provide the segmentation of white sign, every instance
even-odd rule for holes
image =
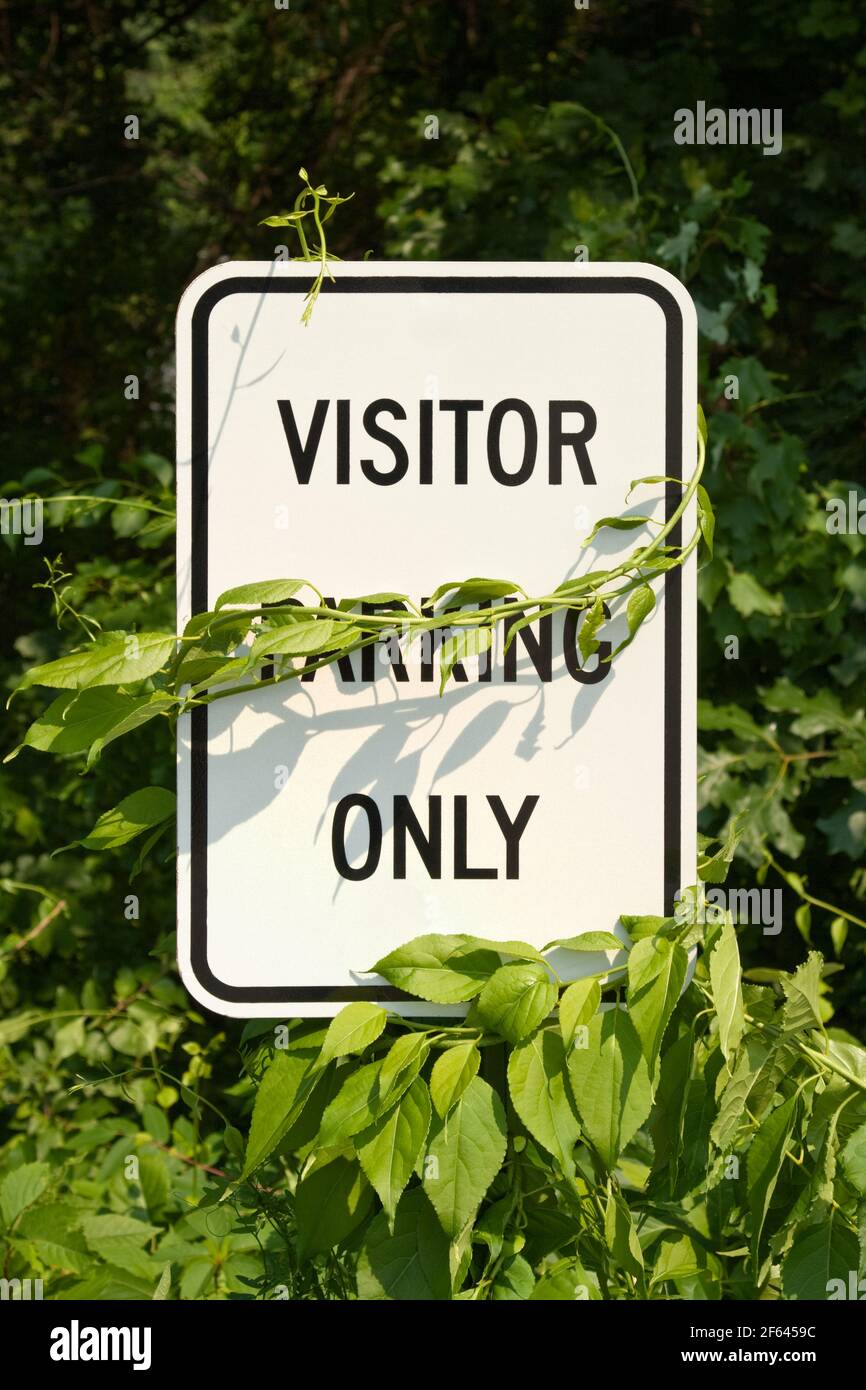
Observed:
[[[179,954],[183,978],[194,997],[218,1013],[247,1017],[331,1015],[353,999],[376,999],[409,1014],[449,1012],[405,997],[365,971],[391,949],[422,933],[460,933],[543,944],[587,930],[612,930],[620,914],[670,912],[675,891],[695,880],[695,574],[692,562],[666,576],[654,613],[614,663],[580,662],[575,618],[560,614],[519,631],[510,650],[466,661],[439,696],[439,654],[428,643],[378,645],[295,679],[216,701],[182,720],[179,732]],[[288,263],[224,264],[199,276],[183,297],[178,320],[178,629],[230,587],[258,580],[308,578],[330,601],[398,590],[422,605],[439,584],[480,576],[513,581],[532,597],[550,594],[567,576],[617,563],[646,535],[609,530],[581,549],[595,519],[627,512],[665,518],[680,498],[677,484],[644,488],[625,506],[630,481],[648,475],[691,476],[696,453],[696,328],[693,302],[670,274],[643,264],[338,263],[305,328],[300,320],[311,269]],[[598,634],[615,645],[628,631],[621,615]]]

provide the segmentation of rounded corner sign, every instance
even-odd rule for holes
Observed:
[[[666,573],[652,614],[617,661],[605,660],[628,632],[624,615],[606,615],[599,652],[584,661],[575,610],[497,624],[491,649],[457,661],[441,693],[443,629],[407,636],[398,623],[403,599],[381,604],[396,620],[375,644],[329,659],[268,657],[246,691],[199,704],[178,727],[178,948],[183,980],[201,1004],[233,1016],[330,1015],[352,999],[372,999],[417,1016],[449,1011],[403,995],[369,971],[373,963],[408,939],[428,933],[523,939],[536,946],[586,930],[611,930],[621,914],[670,912],[676,891],[695,877],[695,574],[694,559]],[[517,597],[548,595],[571,576],[621,563],[641,531],[605,530],[587,543],[597,519],[624,515],[647,527],[669,518],[693,469],[697,391],[695,315],[687,293],[667,272],[632,264],[438,264],[339,263],[305,327],[300,319],[311,270],[298,264],[236,263],[208,272],[188,288],[178,313],[178,631],[236,585],[287,578],[311,581],[329,606],[395,593],[423,613],[438,587],[482,575],[509,581]],[[626,502],[632,480],[652,475],[663,483]]]

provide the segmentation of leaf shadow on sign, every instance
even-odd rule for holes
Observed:
[[[211,774],[207,843],[215,845],[239,825],[256,817],[280,795],[293,796],[293,784],[301,763],[316,758],[323,739],[350,736],[353,746],[326,790],[312,839],[317,842],[331,820],[334,807],[345,796],[364,793],[378,803],[384,835],[393,828],[393,797],[416,792],[424,758],[439,754],[432,774],[428,774],[423,794],[433,794],[437,786],[460,771],[511,728],[515,737],[509,753],[527,763],[555,746],[543,742],[549,686],[541,683],[528,655],[522,652],[516,662],[515,681],[481,684],[474,680],[451,686],[441,698],[433,684],[423,693],[407,694],[407,684],[396,682],[388,665],[379,666],[374,684],[345,681],[336,667],[317,673],[316,696],[308,685],[267,686],[250,697],[229,698],[210,707],[209,720],[213,742],[208,764]],[[353,816],[348,823],[345,846],[349,863],[363,859],[367,849],[367,830],[364,816]],[[596,685],[575,684],[573,703],[587,719],[612,675]],[[263,730],[239,744],[236,718],[243,699],[247,714],[261,720]],[[553,682],[571,681],[561,656],[554,663]],[[353,700],[349,707],[327,708],[335,683],[341,699]],[[223,768],[227,774],[231,758],[230,794],[221,793]],[[474,700],[482,706],[465,719],[465,705]],[[360,704],[362,695],[372,692],[376,702]],[[316,779],[306,773],[306,787]]]

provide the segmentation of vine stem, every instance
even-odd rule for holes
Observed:
[[[579,591],[580,579],[571,582],[569,593],[557,592],[539,597],[526,596],[487,608],[446,610],[427,616],[403,609],[382,613],[354,614],[348,610],[332,608],[329,604],[256,606],[217,613],[202,631],[181,634],[178,642],[199,642],[218,629],[238,622],[239,615],[252,620],[290,614],[297,621],[324,619],[349,625],[368,635],[322,656],[321,660],[285,670],[264,680],[247,682],[199,695],[202,685],[194,686],[180,714],[191,708],[299,678],[380,641],[383,633],[410,640],[422,633],[445,629],[489,630],[511,617],[527,617],[531,611],[533,622],[559,611],[583,611],[591,605],[610,603],[645,585],[658,575],[646,574],[653,556],[679,523],[699,487],[705,460],[705,444],[699,433],[697,465],[674,511],[648,546],[642,547],[601,578],[586,577],[584,592]],[[672,561],[671,567],[683,565],[701,541],[702,530],[700,525]],[[627,582],[614,590],[602,589],[602,584],[631,575]]]

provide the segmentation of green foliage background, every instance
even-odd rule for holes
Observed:
[[[823,980],[826,1021],[856,1037],[865,1036],[866,771],[863,535],[827,536],[825,499],[863,488],[864,270],[862,123],[866,100],[866,47],[861,16],[846,0],[772,1],[748,11],[728,0],[701,4],[483,5],[471,0],[317,6],[302,0],[279,12],[267,3],[70,2],[47,7],[7,6],[1,43],[3,256],[0,271],[3,495],[85,493],[172,510],[172,318],[183,285],[221,257],[270,259],[280,235],[255,223],[290,205],[299,164],[355,200],[333,224],[333,249],[343,257],[570,260],[581,243],[594,259],[653,260],[682,277],[699,306],[702,401],[711,425],[707,483],[717,509],[717,556],[701,576],[702,832],[719,840],[732,884],[786,886],[785,928],[776,939],[745,927],[739,945],[751,968],[793,970],[812,944],[840,968]],[[157,851],[131,883],[135,849],[49,858],[136,786],[171,786],[173,750],[148,728],[110,748],[92,771],[29,750],[0,770],[0,980],[4,1165],[15,1172],[33,1162],[34,1201],[61,1207],[41,1245],[57,1288],[88,1297],[148,1296],[166,1261],[182,1297],[246,1296],[280,1281],[261,1251],[256,1202],[240,1217],[184,1212],[214,1176],[237,1172],[255,1087],[238,1054],[239,1031],[192,1010],[173,969],[173,866]],[[0,549],[3,684],[10,691],[26,666],[56,657],[81,636],[72,608],[112,629],[173,627],[173,537],[162,513],[107,504],[52,506],[42,549],[5,536]],[[677,147],[672,112],[702,99],[710,105],[782,107],[785,151],[773,159],[750,147]],[[289,1239],[293,1297],[352,1297],[352,1260],[300,1261]],[[6,717],[4,749],[16,746],[44,700],[26,691]],[[62,556],[58,626],[44,555]],[[133,1208],[123,1163],[130,1151],[142,1160]],[[70,1092],[81,1078],[129,1070],[123,1079]],[[624,144],[640,190],[634,192],[606,123]],[[278,1202],[259,1192],[278,1230],[288,1219]],[[141,139],[122,138],[126,114],[139,115]],[[124,399],[124,377],[140,376],[141,400]],[[123,915],[130,892],[140,897],[140,920]],[[427,115],[439,117],[439,140],[423,138]],[[739,400],[725,399],[725,377],[739,377]],[[739,637],[739,660],[724,657],[729,636]]]

